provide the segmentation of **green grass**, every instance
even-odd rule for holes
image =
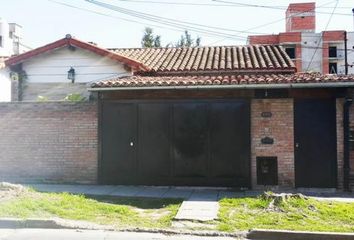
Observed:
[[[59,217],[64,219],[89,221],[100,224],[108,224],[117,227],[169,227],[174,216],[175,216],[182,201],[177,199],[162,199],[140,198],[91,197],[82,195],[75,195],[67,193],[40,193],[33,191],[28,192],[7,202],[0,203],[0,217],[8,217],[25,218],[36,217],[40,218],[55,217]]]
[[[229,231],[255,229],[255,228],[264,229],[294,230],[313,231],[348,232],[354,232],[354,203],[329,202],[325,201],[318,201],[311,199],[292,199],[284,203],[279,206],[279,211],[271,211],[267,209],[270,201],[259,198],[236,198],[234,199],[222,199],[220,202],[219,222],[218,229],[222,231]]]

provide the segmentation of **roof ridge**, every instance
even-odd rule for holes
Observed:
[[[120,51],[129,50],[136,50],[161,49],[181,49],[206,48],[227,48],[242,47],[261,46],[281,46],[278,44],[244,44],[240,45],[226,45],[208,46],[200,46],[182,47],[131,47],[133,48],[125,47],[121,48],[117,47],[118,48],[105,48],[108,50],[113,51],[122,50]]]

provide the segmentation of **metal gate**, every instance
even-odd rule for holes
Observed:
[[[336,146],[337,141],[336,134],[336,115],[335,100],[331,99],[303,99],[299,100],[295,100],[294,111],[295,149],[295,175],[296,187],[329,188],[336,188],[337,153]]]
[[[250,119],[249,102],[245,100],[232,100],[228,101],[176,101],[154,102],[150,101],[132,102],[102,101],[100,116],[100,146],[101,144],[99,179],[101,184],[128,184],[161,185],[210,186],[250,187]]]

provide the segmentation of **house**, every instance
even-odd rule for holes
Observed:
[[[80,95],[84,98],[88,99],[87,84],[97,80],[115,76],[131,75],[133,70],[142,68],[141,64],[128,58],[120,56],[106,49],[100,48],[94,44],[83,42],[72,37],[69,34],[64,38],[44,46],[13,57],[5,61],[8,70],[12,79],[12,101],[36,101],[42,99],[55,101],[62,100],[70,94],[76,94]]]
[[[103,49],[67,36],[61,40],[7,60],[6,64],[14,71],[20,69],[33,76],[32,64],[39,66],[56,56],[57,52],[69,54],[81,52],[115,64],[118,69],[114,77],[86,80],[83,75],[80,81],[85,83],[94,100],[90,102],[65,105],[61,102],[39,103],[16,103],[0,107],[0,112],[5,118],[7,129],[13,134],[3,134],[0,145],[14,141],[14,136],[23,136],[16,143],[19,148],[13,149],[10,144],[0,157],[0,177],[10,171],[19,172],[20,178],[34,181],[59,181],[110,184],[173,185],[192,186],[208,186],[261,189],[270,187],[291,188],[336,188],[348,190],[353,182],[351,178],[354,155],[350,145],[350,131],[354,129],[354,122],[352,101],[354,82],[354,75],[324,75],[317,73],[296,73],[296,67],[283,48],[275,45],[221,46],[185,48]],[[71,65],[65,65],[61,70],[61,79],[71,86],[71,80],[66,78]],[[35,88],[41,89],[40,81],[29,79],[27,85],[36,83]],[[22,166],[29,163],[34,167],[21,172]],[[22,161],[20,167],[8,159]],[[6,116],[17,116],[9,121]],[[19,124],[23,130],[15,130]],[[33,128],[27,132],[28,124]],[[79,63],[72,68],[79,68]]]
[[[1,18],[0,19],[0,57],[9,57],[11,56],[20,54],[25,52],[29,50],[29,47],[28,47],[23,44],[22,33],[22,28],[23,27],[18,24],[14,23],[8,23],[5,19]]]
[[[293,60],[299,72],[305,72],[309,71],[320,72],[323,74],[331,73],[332,74],[345,74],[345,43],[347,47],[348,56],[347,54],[348,73],[354,74],[354,55],[350,53],[354,52],[354,32],[347,32],[343,30],[327,31],[316,33],[316,21],[315,2],[310,3],[294,3],[289,5],[286,12],[286,31],[278,34],[264,35],[250,35],[248,38],[248,44],[275,44],[283,46],[291,59]],[[347,43],[344,42],[347,38]]]
[[[349,184],[349,159],[347,155],[344,159],[343,151],[348,151],[348,146],[343,143],[343,127],[348,133],[349,125],[343,126],[343,119],[349,116],[348,105],[351,101],[353,82],[353,76],[324,75],[313,73],[295,73],[295,68],[283,49],[275,46],[248,46],[244,47],[217,47],[166,49],[115,49],[117,53],[141,62],[152,70],[137,73],[133,76],[128,76],[99,81],[93,84],[90,91],[98,93],[100,126],[99,133],[99,142],[100,182],[104,184],[153,184],[228,186],[242,188],[258,188],[265,185],[306,188],[334,188]]]
[[[15,23],[9,23],[4,19],[0,17],[0,102],[7,102],[11,101],[11,78],[9,77],[10,73],[9,69],[5,68],[4,61],[8,58],[12,56],[17,55],[29,50],[29,48],[23,44],[22,37],[22,27]]]

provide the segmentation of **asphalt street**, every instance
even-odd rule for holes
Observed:
[[[0,229],[0,240],[67,240],[77,240],[81,239],[88,240],[114,240],[118,239],[127,240],[190,240],[230,240],[236,238],[224,237],[202,237],[186,235],[168,235],[156,233],[141,233],[123,232],[119,232],[96,230],[78,230],[56,229]]]

